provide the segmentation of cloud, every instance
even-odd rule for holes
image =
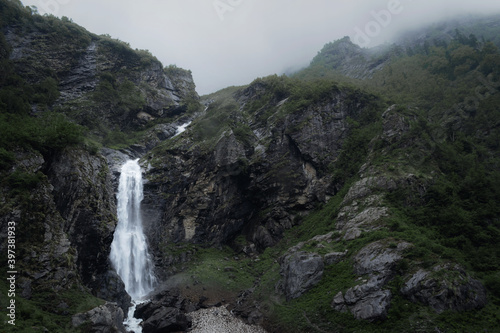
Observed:
[[[47,10],[58,17],[67,16],[90,31],[99,34],[109,34],[113,37],[130,43],[133,48],[148,49],[166,65],[172,64],[192,70],[198,92],[203,95],[231,85],[241,85],[251,82],[254,78],[283,72],[289,69],[307,65],[324,44],[347,35],[355,37],[357,27],[363,31],[374,19],[373,12],[378,13],[397,3],[403,8],[401,12],[391,16],[391,22],[370,39],[370,46],[388,41],[401,30],[432,22],[445,17],[462,13],[485,13],[500,12],[500,2],[496,0],[477,0],[473,2],[461,0],[362,0],[358,1],[330,0],[146,0],[139,1],[124,0],[25,0],[24,5],[36,5],[41,13]],[[47,9],[47,3],[54,5]]]

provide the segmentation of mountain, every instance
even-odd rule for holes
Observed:
[[[225,304],[234,314],[271,332],[455,332],[494,331],[499,324],[500,288],[500,207],[500,153],[500,53],[497,45],[498,17],[459,19],[405,34],[398,43],[364,50],[346,38],[326,44],[307,68],[290,76],[267,76],[240,87],[230,87],[206,96],[198,97],[190,71],[172,66],[165,67],[148,51],[131,49],[126,43],[91,33],[67,19],[38,15],[18,1],[1,0],[0,145],[2,180],[0,184],[0,249],[5,272],[15,270],[15,326],[6,324],[7,331],[94,332],[124,331],[122,322],[131,300],[108,258],[117,221],[115,196],[121,164],[138,157],[144,171],[143,223],[160,285],[149,303],[138,306],[135,316],[144,319],[144,333],[187,329],[191,310]],[[15,239],[15,259],[8,259],[10,239]],[[13,287],[4,278],[0,288],[7,296]],[[10,299],[1,299],[0,305],[7,309]],[[187,126],[185,132],[175,131],[183,124]]]

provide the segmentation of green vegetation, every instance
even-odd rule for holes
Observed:
[[[165,150],[183,144],[209,152],[221,138],[232,134],[246,148],[270,145],[259,141],[251,128],[257,122],[271,129],[291,116],[299,120],[284,133],[289,135],[301,130],[312,119],[301,116],[308,108],[329,103],[333,96],[340,96],[350,115],[345,141],[338,157],[326,170],[317,170],[331,176],[338,193],[307,216],[295,215],[295,227],[287,231],[280,243],[255,257],[248,257],[225,246],[219,249],[188,245],[193,259],[182,274],[190,284],[209,287],[234,296],[242,289],[253,288],[252,297],[261,304],[271,327],[290,332],[353,332],[452,331],[461,332],[496,331],[500,322],[500,155],[500,58],[498,29],[478,25],[469,35],[457,30],[449,42],[436,38],[433,32],[425,42],[406,47],[392,46],[373,55],[368,60],[362,57],[352,60],[353,66],[368,61],[386,65],[366,80],[350,79],[337,70],[345,56],[337,51],[346,40],[330,43],[314,58],[309,68],[291,77],[273,75],[255,80],[248,86],[227,88],[204,98],[212,101],[203,114],[196,96],[187,96],[178,110],[186,114],[202,113],[191,125],[190,140],[177,137],[159,148]],[[21,200],[27,209],[43,215],[45,210],[29,202],[29,193],[48,180],[41,171],[34,173],[20,168],[13,170],[18,152],[37,151],[48,160],[56,152],[71,146],[82,146],[95,154],[102,145],[119,149],[140,141],[150,127],[173,118],[155,119],[140,128],[129,125],[137,112],[145,109],[147,100],[158,97],[149,85],[136,85],[139,71],[160,62],[148,51],[131,49],[128,44],[107,36],[94,36],[66,18],[42,17],[16,0],[1,0],[0,5],[0,27],[13,26],[23,27],[25,35],[37,30],[46,34],[29,42],[35,54],[53,48],[53,54],[66,54],[61,71],[70,70],[92,42],[97,43],[100,59],[107,59],[108,71],[100,72],[95,90],[62,106],[54,106],[59,97],[60,74],[34,55],[16,61],[8,59],[11,51],[4,35],[0,32],[0,159],[1,185],[9,191],[5,198]],[[373,241],[383,241],[392,249],[402,240],[413,244],[398,264],[396,275],[389,285],[393,298],[388,321],[373,323],[354,321],[352,315],[335,312],[331,307],[333,296],[357,284],[350,260],[357,251]],[[398,293],[404,277],[420,268],[428,268],[451,261],[459,263],[483,282],[488,291],[489,303],[483,310],[458,314],[449,312],[437,314],[427,307],[409,302]],[[341,203],[364,163],[383,175],[413,175],[425,189],[423,196],[411,186],[384,193],[383,201],[390,211],[381,228],[350,241],[341,240],[336,233],[332,242],[309,241],[312,237],[334,231]],[[71,331],[69,315],[97,306],[102,302],[76,287],[54,295],[53,290],[34,290],[31,301],[18,297],[19,325],[8,332],[41,331],[62,332]],[[334,251],[348,251],[345,260],[327,267],[321,282],[300,298],[287,302],[275,290],[280,278],[278,259],[299,242],[305,242],[303,250],[324,254]],[[404,120],[409,128],[396,143],[383,141],[384,124],[381,113],[391,104],[397,104],[394,112]],[[40,241],[44,234],[40,224],[31,223],[18,242]],[[172,85],[179,86],[190,72],[172,65],[162,69],[166,74],[179,80]],[[108,126],[102,113],[104,109],[127,126]],[[279,173],[290,161],[284,155],[282,160],[270,167],[268,175]],[[234,242],[234,248],[243,248],[248,242],[241,234]],[[186,249],[172,246],[165,250],[174,255],[184,253]],[[283,178],[293,183],[295,174],[286,174]],[[5,295],[5,281],[0,281],[0,289]],[[241,160],[241,166],[247,167],[250,162]]]
[[[268,325],[274,329],[295,332],[388,332],[440,330],[454,332],[471,332],[497,329],[499,322],[500,291],[499,276],[500,208],[499,128],[500,82],[500,52],[494,44],[457,31],[452,43],[430,43],[404,51],[393,49],[392,60],[371,78],[363,81],[343,77],[328,66],[340,60],[334,57],[324,60],[319,56],[306,71],[306,75],[290,78],[274,76],[258,79],[246,87],[222,91],[207,113],[214,124],[208,137],[222,135],[220,124],[239,136],[243,142],[249,138],[249,128],[230,118],[237,116],[266,123],[270,126],[287,115],[300,112],[311,105],[328,99],[330,93],[342,91],[348,99],[359,101],[366,97],[365,105],[373,105],[359,117],[349,120],[350,130],[340,155],[329,170],[337,184],[344,185],[343,189],[327,203],[300,220],[300,224],[287,232],[279,244],[266,250],[257,258],[241,257],[236,261],[231,258],[242,255],[226,248],[222,251],[209,250],[209,255],[201,251],[189,273],[196,271],[203,283],[215,284],[222,288],[228,287],[232,278],[242,284],[242,290],[253,280],[255,284],[252,297],[260,303],[269,319]],[[393,248],[401,241],[413,243],[397,266],[397,274],[388,286],[394,293],[388,321],[373,323],[355,321],[350,314],[337,313],[330,307],[334,295],[355,285],[351,263],[352,255],[373,241],[383,241]],[[333,231],[341,201],[355,180],[361,165],[367,161],[383,174],[398,176],[412,173],[427,188],[423,197],[412,187],[385,193],[385,204],[390,210],[383,227],[349,242],[338,240],[331,243],[308,242],[312,237]],[[399,292],[404,277],[420,268],[429,268],[449,262],[457,262],[482,281],[488,290],[489,304],[481,310],[459,314],[451,312],[436,313],[429,308],[404,299]],[[278,259],[299,242],[307,242],[302,249],[323,254],[333,251],[347,251],[347,258],[340,263],[327,267],[321,283],[296,300],[287,302],[276,293],[276,284],[280,280]],[[383,141],[381,112],[390,104],[397,104],[395,112],[405,119],[408,129],[396,143]],[[247,93],[254,97],[246,103],[241,113],[236,112],[235,97]],[[230,279],[222,266],[239,267]],[[357,93],[355,86],[382,97]],[[246,241],[239,236],[236,248],[242,248]],[[333,52],[336,48],[334,43],[326,48]]]
[[[73,314],[87,311],[105,303],[102,299],[95,298],[85,291],[79,290],[75,287],[69,290],[58,293],[51,291],[43,291],[37,290],[32,299],[28,300],[16,295],[15,299],[16,311],[16,315],[15,326],[10,325],[3,323],[2,332],[44,332],[48,331],[58,333],[63,333],[76,332],[71,323],[71,317],[67,314]],[[7,295],[8,285],[3,279],[0,283],[0,291],[3,295]],[[3,297],[0,300],[0,305],[4,310],[8,305],[9,298]],[[76,330],[78,333],[83,330]]]
[[[121,41],[118,39],[114,39],[108,35],[101,35],[98,40],[99,46],[99,52],[104,55],[110,55],[117,60],[114,65],[116,71],[129,71],[133,69],[137,69],[146,68],[154,63],[159,63],[158,59],[147,50],[132,49],[129,43]],[[126,69],[122,68],[126,65]]]

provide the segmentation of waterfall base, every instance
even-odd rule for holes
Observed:
[[[147,302],[147,300],[142,300],[140,301],[132,301],[132,304],[129,309],[127,317],[124,322],[124,325],[128,332],[138,333],[142,333],[142,325],[141,325],[143,321],[142,319],[135,318],[134,315],[137,305]]]

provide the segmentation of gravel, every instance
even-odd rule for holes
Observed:
[[[189,316],[193,319],[192,329],[188,332],[195,333],[267,333],[264,329],[258,326],[246,324],[240,319],[231,314],[225,307],[220,307],[216,308],[201,309],[197,311],[189,313]]]

